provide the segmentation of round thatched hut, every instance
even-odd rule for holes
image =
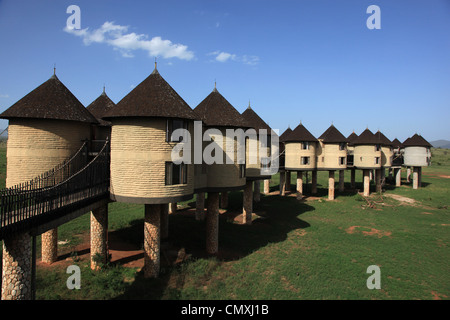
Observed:
[[[363,169],[364,185],[364,195],[367,196],[370,194],[370,174],[371,170],[380,170],[382,165],[381,158],[382,155],[381,150],[381,146],[380,142],[372,132],[367,128],[353,142],[354,146],[354,166],[358,169]],[[381,179],[379,182],[377,179],[377,186],[381,184]],[[380,178],[382,174],[377,174],[376,177]]]
[[[80,148],[85,140],[89,139],[91,134],[91,125],[97,123],[96,119],[89,113],[79,101],[58,78],[54,73],[51,78],[26,95],[1,114],[0,118],[9,120],[7,148],[7,165],[6,186],[11,187],[35,178],[52,169],[72,157]],[[2,296],[19,297],[23,295],[22,288],[28,289],[27,294],[30,293],[29,280],[29,272],[31,253],[29,234],[21,234],[11,240],[5,239],[3,243],[3,274],[13,274],[18,273],[18,277],[11,279],[3,279],[3,284],[10,280],[11,284],[7,288],[3,287]],[[42,261],[49,264],[57,260],[57,229],[53,229],[42,234]]]
[[[416,189],[421,186],[421,168],[425,166],[429,166],[431,163],[431,149],[432,145],[426,140],[421,136],[417,134],[405,140],[402,145],[403,145],[404,151],[403,155],[404,161],[404,166],[413,167],[413,188]]]
[[[96,140],[110,140],[111,134],[111,123],[102,119],[102,117],[106,115],[111,109],[115,107],[115,103],[109,98],[105,91],[105,88],[103,88],[103,91],[100,96],[93,101],[87,108],[90,112],[98,121],[98,125],[94,126],[93,139]]]
[[[284,137],[285,153],[285,170],[288,172],[293,171],[297,171],[297,189],[298,197],[301,197],[303,193],[303,172],[312,171],[312,194],[316,193],[317,175],[316,166],[317,168],[317,162],[316,151],[318,147],[319,141],[306,129],[301,122],[290,134]],[[290,177],[288,173],[286,179],[290,185]]]
[[[339,190],[344,191],[344,171],[347,167],[347,138],[332,124],[318,139],[319,143],[316,151],[317,161],[317,170],[329,170],[329,189],[328,196],[329,200],[334,200],[334,171],[339,170]]]
[[[112,108],[103,118],[111,123],[111,185],[110,189],[111,199],[119,202],[145,204],[145,261],[144,274],[149,277],[157,276],[159,272],[161,217],[165,222],[168,203],[192,199],[194,190],[194,168],[191,159],[179,158],[181,152],[176,152],[177,158],[172,158],[172,150],[176,147],[182,146],[181,141],[192,151],[192,142],[187,135],[176,135],[176,129],[186,129],[193,136],[194,121],[196,117],[192,109],[163,78],[158,71],[155,64],[155,70]]]
[[[213,254],[218,251],[218,223],[219,193],[226,193],[232,190],[240,190],[245,188],[247,193],[251,193],[251,182],[246,185],[245,142],[238,139],[229,133],[239,129],[244,130],[249,127],[242,115],[221,95],[215,86],[212,92],[202,101],[197,106],[194,111],[203,122],[205,124],[203,136],[204,143],[203,147],[203,160],[206,165],[206,185],[203,189],[204,192],[208,192],[207,207],[207,252]],[[251,223],[251,212],[244,213],[244,222]]]

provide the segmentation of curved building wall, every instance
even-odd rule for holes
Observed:
[[[423,147],[405,147],[404,150],[404,165],[407,166],[417,166],[415,167],[429,166],[431,162],[431,152],[429,148]]]
[[[319,145],[316,153],[317,155],[317,170],[343,170],[347,168],[347,150],[345,146],[343,150],[340,150],[340,144],[331,144],[329,143],[325,144],[319,141]]]
[[[166,163],[172,162],[171,151],[177,143],[166,141],[166,134],[167,120],[163,118],[123,118],[112,120],[111,141],[111,198],[116,201],[130,203],[151,204],[175,202],[190,199],[194,190],[194,164],[186,164],[187,174],[187,184],[166,184]],[[192,141],[193,122],[190,120],[188,128],[191,134]]]
[[[11,187],[19,183],[22,183],[32,179],[53,168],[59,164],[72,157],[79,149],[83,143],[83,140],[89,139],[91,130],[91,125],[86,123],[71,121],[40,119],[9,119],[7,150],[7,169],[6,186]]]
[[[285,169],[293,171],[308,171],[316,169],[316,156],[317,142],[310,142],[308,148],[309,149],[302,149],[302,142],[285,142]],[[306,159],[304,158],[309,158],[309,163],[305,163]]]
[[[210,136],[219,145],[218,149],[222,155],[222,163],[213,163],[207,165],[207,191],[214,192],[226,191],[236,189],[242,189],[245,185],[246,181],[245,172],[245,165],[243,166],[238,163],[238,151],[245,157],[245,144],[239,143],[237,139],[226,135],[226,128],[208,128],[205,134]],[[232,146],[233,150],[233,159],[226,154],[227,146]],[[209,154],[212,141],[206,143],[207,152],[204,152],[204,155]],[[220,158],[218,154],[216,158]],[[220,139],[222,142],[220,145]],[[214,133],[215,130],[217,134]]]
[[[377,169],[381,168],[381,161],[382,163],[381,156],[382,158],[381,152],[381,148],[377,151],[375,145],[356,145],[354,149],[354,166],[361,169]],[[376,158],[378,158],[378,162],[377,164]]]

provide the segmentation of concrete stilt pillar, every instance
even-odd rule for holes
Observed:
[[[381,180],[381,186],[385,186],[386,182],[386,169],[383,167],[380,172],[381,174],[380,178]]]
[[[401,168],[395,168],[394,171],[394,173],[396,181],[396,187],[400,187],[401,185],[401,172],[402,172]]]
[[[108,229],[108,205],[106,204],[92,211],[91,210],[90,227],[90,249],[91,269],[95,270],[100,268],[102,264],[106,264],[108,256],[108,245],[107,241]]]
[[[345,188],[345,171],[343,170],[339,170],[339,192],[344,192]]]
[[[285,184],[285,191],[290,191],[291,187],[291,173],[290,171],[286,171]]]
[[[173,214],[177,212],[177,204],[176,202],[174,203],[169,203],[169,214]]]
[[[418,189],[419,187],[419,167],[413,167],[413,189]]]
[[[208,195],[207,202],[206,225],[206,252],[209,254],[217,254],[218,250],[218,242],[219,220],[219,193],[215,192],[209,192]]]
[[[56,228],[46,232],[41,235],[41,258],[42,262],[49,264],[51,264],[57,261],[58,254],[57,249],[58,235],[57,228]]]
[[[297,184],[296,188],[297,192],[297,199],[302,199],[303,195],[303,172],[301,171],[297,171]]]
[[[167,239],[169,235],[169,204],[161,204],[161,239]]]
[[[220,198],[220,208],[224,209],[228,207],[228,205],[229,193],[227,192],[222,192]]]
[[[260,202],[260,180],[256,180],[254,181],[253,194],[253,200],[256,202]]]
[[[422,167],[418,167],[419,171],[418,172],[418,187],[421,188],[422,184]]]
[[[317,171],[315,170],[313,171],[312,172],[312,188],[311,193],[313,194],[317,194]]]
[[[286,171],[280,171],[280,194],[281,196],[285,196],[286,186],[285,182],[286,178]]]
[[[160,268],[160,228],[161,204],[146,204],[145,207],[144,230],[144,265],[143,269],[145,278],[154,278],[158,277]]]
[[[264,194],[268,195],[270,192],[270,179],[266,179],[265,181],[264,179]]]
[[[334,200],[335,198],[335,181],[334,172],[335,171],[331,170],[329,172],[329,176],[328,193],[328,199],[330,200]]]
[[[252,189],[253,185],[251,181],[247,181],[244,189],[243,196],[243,223],[246,224],[251,224],[252,222],[252,218],[253,204],[252,197],[253,191]]]
[[[205,219],[205,214],[204,210],[205,206],[205,193],[203,192],[199,192],[201,193],[197,193],[196,200],[196,209],[195,216],[196,220],[200,221]]]
[[[357,169],[353,168],[351,170],[351,186],[352,190],[356,189],[356,181],[355,183],[356,177],[356,170]]]
[[[409,184],[411,181],[411,167],[407,167],[407,172],[406,179]]]
[[[364,192],[364,196],[369,196],[370,194],[370,174],[371,170],[365,169],[363,171],[363,178]]]
[[[9,237],[3,239],[2,281],[1,300],[30,300],[32,297],[31,287],[32,263],[31,240],[29,234],[25,233],[20,234],[15,234]]]
[[[376,169],[375,181],[376,183],[376,192],[382,193],[382,186],[381,179],[382,173],[382,169]]]
[[[370,180],[373,180],[374,178],[374,174],[373,170],[370,170],[369,176],[370,174]]]

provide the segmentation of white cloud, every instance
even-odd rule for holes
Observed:
[[[121,52],[122,56],[129,58],[134,57],[132,51],[141,50],[147,51],[149,55],[153,57],[172,58],[176,58],[184,60],[190,60],[194,58],[194,53],[188,50],[186,45],[172,43],[170,40],[164,40],[160,37],[154,37],[148,41],[148,36],[144,34],[128,33],[128,26],[117,25],[113,22],[106,22],[99,28],[91,31],[87,28],[78,30],[65,27],[64,30],[66,32],[82,38],[85,45],[89,45],[93,43],[104,43],[109,45],[120,52]]]
[[[9,95],[7,94],[0,94],[0,98],[9,98]]]
[[[260,60],[258,56],[251,55],[245,55],[239,56],[235,54],[228,53],[228,52],[215,51],[210,53],[207,55],[211,55],[215,56],[215,60],[223,63],[229,61],[233,61],[238,62],[249,65],[254,65],[258,64]]]

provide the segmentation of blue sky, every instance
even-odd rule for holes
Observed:
[[[48,1],[2,0],[0,4],[0,112],[5,110],[52,75],[54,63],[59,78],[86,107],[99,96],[105,83],[108,96],[116,103],[151,73],[157,56],[159,72],[193,109],[212,91],[216,79],[218,91],[241,113],[251,100],[251,107],[273,128],[283,132],[289,124],[292,129],[301,121],[317,138],[333,123],[346,137],[354,130],[359,135],[367,126],[374,132],[379,129],[390,139],[398,138],[402,141],[416,133],[422,134],[427,140],[450,139],[450,0],[419,0],[305,0],[275,1],[254,0],[164,1]],[[81,29],[69,31],[65,28],[70,14],[66,13],[68,5],[77,5],[81,10]],[[381,30],[368,30],[366,20],[372,15],[365,12],[370,4],[381,8]],[[0,128],[7,127],[7,121],[0,120]]]

